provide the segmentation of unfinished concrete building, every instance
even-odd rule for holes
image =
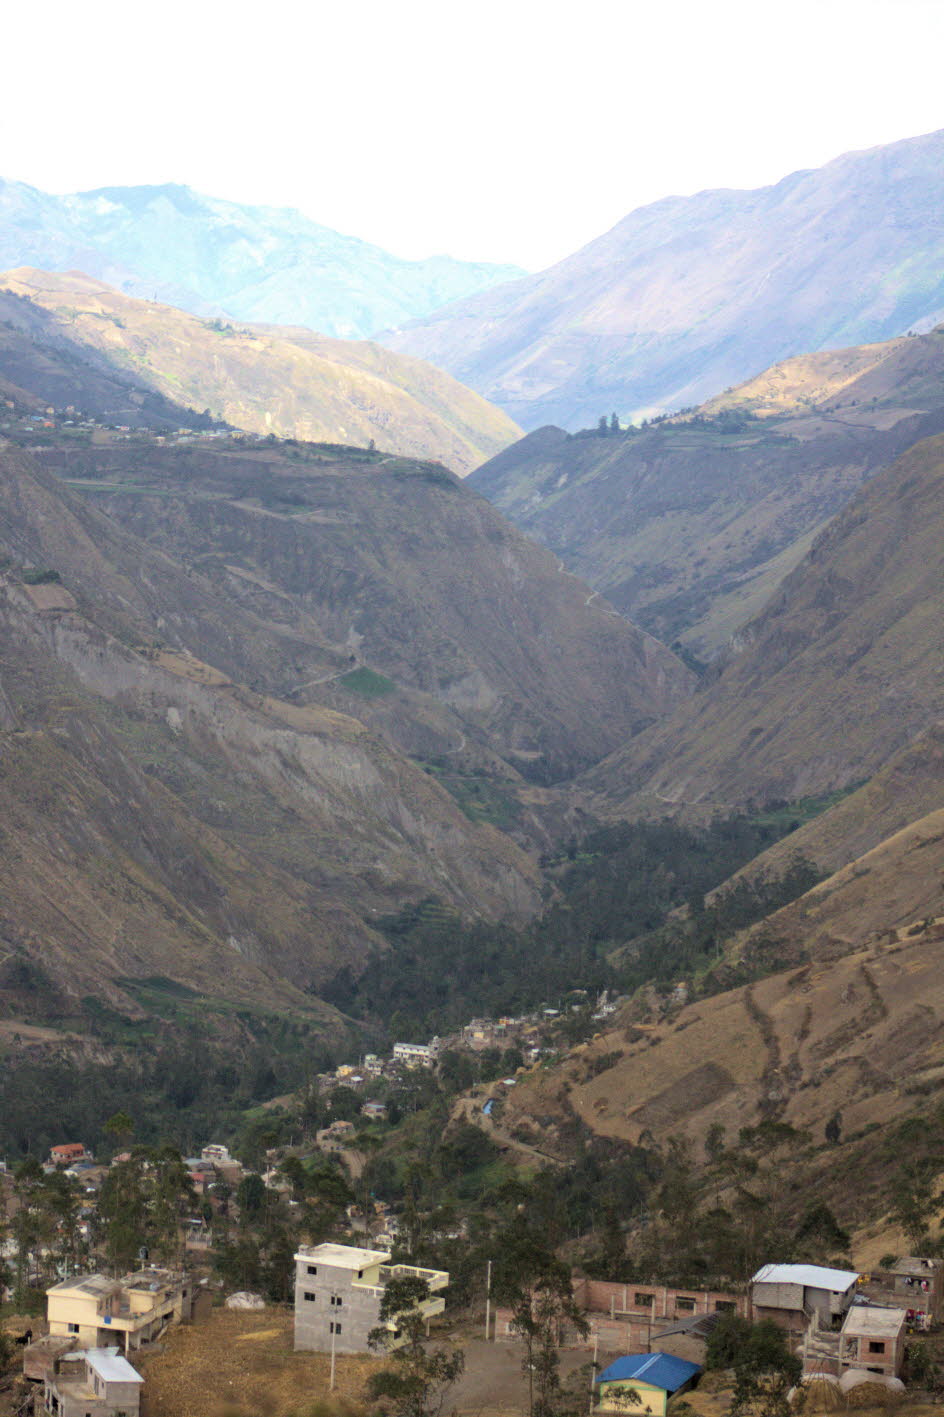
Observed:
[[[369,1331],[380,1326],[380,1308],[386,1285],[393,1279],[415,1277],[425,1281],[432,1296],[417,1306],[427,1321],[444,1310],[444,1300],[437,1295],[448,1286],[449,1275],[445,1272],[405,1265],[390,1265],[390,1252],[375,1251],[331,1243],[303,1247],[296,1254],[294,1346],[296,1350],[333,1351],[340,1353],[367,1353]],[[390,1347],[397,1347],[399,1336],[395,1321],[389,1321]]]

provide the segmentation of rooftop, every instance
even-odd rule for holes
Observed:
[[[888,1272],[898,1274],[912,1275],[926,1278],[941,1268],[942,1260],[938,1258],[927,1258],[911,1256],[905,1256],[900,1259],[890,1266]]]
[[[794,1285],[827,1290],[831,1292],[842,1293],[858,1282],[859,1272],[840,1270],[808,1264],[766,1264],[752,1276],[752,1283]]]
[[[886,1308],[869,1305],[854,1305],[849,1311],[843,1325],[843,1335],[851,1336],[896,1338],[906,1320],[906,1311],[901,1308]]]
[[[296,1261],[314,1261],[330,1266],[358,1271],[376,1265],[388,1263],[391,1257],[390,1251],[370,1250],[328,1242],[313,1246],[302,1246],[295,1256]]]
[[[103,1275],[94,1274],[85,1276],[67,1278],[50,1287],[47,1293],[79,1293],[100,1297],[117,1292],[121,1286],[120,1282]]]
[[[106,1349],[91,1349],[86,1351],[85,1356],[89,1367],[106,1382],[128,1382],[143,1383],[143,1378],[115,1348]]]
[[[677,1390],[701,1370],[699,1365],[668,1354],[657,1351],[650,1353],[627,1355],[617,1359],[598,1375],[596,1382],[601,1383],[622,1380],[644,1381],[671,1393]]]

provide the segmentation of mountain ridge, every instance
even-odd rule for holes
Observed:
[[[231,325],[219,320],[203,320],[175,308],[132,298],[88,276],[59,274],[25,268],[0,274],[0,317],[12,331],[0,325],[0,371],[7,369],[7,379],[27,366],[23,344],[4,351],[18,332],[51,357],[90,360],[102,376],[139,391],[161,424],[170,411],[160,401],[204,411],[203,423],[215,419],[257,434],[368,445],[372,441],[395,453],[438,460],[463,472],[514,437],[519,430],[507,417],[447,376],[420,361],[390,353],[370,344],[346,343],[305,330]],[[37,389],[50,389],[49,370],[38,369],[33,380]],[[132,415],[138,426],[146,419]]]
[[[225,315],[242,321],[303,324],[331,336],[349,339],[367,338],[383,326],[426,312],[483,286],[518,274],[518,268],[432,257],[417,262],[398,258],[367,242],[332,231],[291,208],[240,204],[201,194],[182,184],[109,186],[59,197],[21,183],[0,180],[0,266],[28,264],[60,271],[76,268],[140,298],[157,298],[203,316]]]
[[[944,316],[944,231],[937,218],[944,192],[944,130],[836,158],[823,167],[791,174],[772,186],[744,191],[713,189],[688,197],[671,197],[631,212],[612,229],[548,270],[455,303],[420,322],[383,333],[384,343],[431,359],[504,408],[528,430],[549,422],[572,428],[591,424],[614,409],[623,419],[638,418],[699,402],[778,360],[809,349],[889,338]]]

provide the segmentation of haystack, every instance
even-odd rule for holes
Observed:
[[[814,1373],[802,1376],[801,1383],[804,1410],[813,1413],[829,1413],[841,1409],[846,1405],[844,1396],[841,1390],[838,1378],[828,1373]],[[792,1389],[791,1398],[796,1393],[798,1389]]]
[[[905,1388],[900,1379],[860,1370],[849,1369],[843,1374],[839,1384],[840,1388],[845,1395],[846,1404],[851,1408],[880,1408],[899,1401],[904,1394]]]

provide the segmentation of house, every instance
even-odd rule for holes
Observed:
[[[691,1387],[702,1370],[699,1366],[686,1360],[659,1351],[623,1356],[610,1365],[595,1378],[595,1392],[598,1412],[630,1412],[664,1417],[669,1398]],[[630,1400],[630,1392],[637,1393],[642,1405]]]
[[[944,1261],[938,1258],[905,1256],[886,1268],[864,1276],[859,1291],[882,1305],[893,1305],[912,1312],[913,1321],[927,1318],[928,1323],[937,1323],[941,1317],[944,1294]]]
[[[808,1264],[788,1264],[765,1264],[753,1277],[751,1283],[751,1298],[755,1321],[770,1319],[780,1327],[794,1333],[804,1333],[814,1317],[819,1328],[839,1328],[842,1319],[852,1304],[859,1281],[859,1272],[840,1270]]]
[[[55,1361],[53,1372],[44,1378],[44,1410],[56,1417],[136,1417],[139,1411],[143,1378],[113,1346],[65,1354]]]
[[[295,1350],[361,1353],[368,1351],[368,1336],[380,1323],[380,1307],[386,1284],[393,1279],[415,1277],[425,1279],[432,1295],[418,1306],[426,1320],[444,1311],[444,1300],[436,1293],[448,1287],[449,1275],[445,1272],[403,1265],[390,1265],[390,1253],[330,1243],[304,1247],[296,1253],[294,1343]],[[386,1324],[392,1335],[391,1347],[397,1346],[398,1332],[392,1320]]]
[[[219,1144],[208,1144],[201,1149],[200,1160],[219,1166],[230,1164],[233,1160],[226,1146]]]
[[[78,1162],[83,1162],[92,1160],[83,1143],[77,1142],[53,1146],[50,1151],[50,1162],[55,1166],[71,1166]]]
[[[888,1308],[867,1304],[855,1304],[849,1309],[841,1330],[839,1356],[841,1373],[851,1369],[864,1370],[888,1377],[899,1377],[904,1361],[906,1317],[906,1309],[897,1307]]]
[[[392,1057],[394,1063],[398,1063],[409,1068],[420,1067],[431,1067],[434,1059],[434,1055],[430,1045],[423,1045],[407,1043],[395,1043],[393,1049]]]
[[[50,1335],[76,1338],[82,1346],[91,1348],[115,1342],[125,1354],[152,1340],[169,1324],[191,1318],[192,1283],[185,1273],[152,1267],[119,1279],[112,1279],[100,1274],[72,1277],[52,1286],[47,1292],[47,1314]]]
[[[387,1115],[387,1109],[385,1103],[378,1101],[367,1101],[361,1109],[362,1114],[370,1120],[379,1121],[385,1120]]]

